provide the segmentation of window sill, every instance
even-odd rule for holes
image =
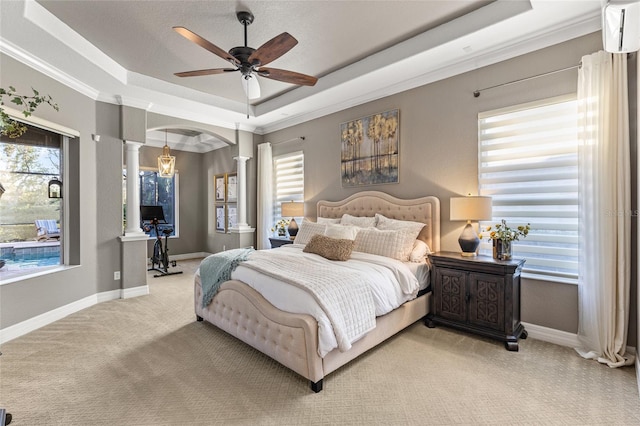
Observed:
[[[56,266],[50,266],[38,268],[34,268],[26,271],[5,271],[7,272],[0,271],[0,286],[38,277],[72,269],[79,267],[81,265],[58,265]]]
[[[558,277],[533,273],[529,273],[524,270],[520,276],[524,279],[529,279],[538,281],[542,281],[555,283],[575,285],[578,285],[579,283],[577,278]]]

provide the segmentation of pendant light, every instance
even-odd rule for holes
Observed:
[[[165,130],[165,145],[163,148],[163,153],[158,158],[158,177],[170,178],[174,176],[175,168],[175,156],[170,156],[170,150],[167,143],[167,130]]]

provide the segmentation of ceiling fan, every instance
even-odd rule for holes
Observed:
[[[290,71],[263,66],[284,55],[299,42],[288,33],[284,32],[268,41],[256,49],[247,46],[247,28],[254,20],[253,13],[245,11],[241,11],[236,14],[238,20],[244,27],[244,46],[235,47],[226,52],[217,46],[186,28],[179,26],[172,27],[176,32],[214,54],[230,62],[236,68],[216,68],[174,73],[179,77],[187,77],[220,74],[230,72],[240,71],[242,78],[242,84],[248,99],[255,99],[260,97],[260,88],[256,76],[259,76],[288,83],[299,85],[313,86],[317,81],[316,77]]]

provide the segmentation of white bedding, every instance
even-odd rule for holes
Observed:
[[[329,262],[337,268],[347,268],[358,271],[368,277],[374,299],[376,316],[381,316],[391,311],[407,301],[415,298],[419,290],[426,287],[428,283],[428,266],[424,263],[416,263],[402,262],[389,258],[365,253],[353,252],[350,260],[343,262],[329,261],[317,255],[302,252],[303,245],[292,244],[281,247],[275,250],[289,250],[292,256],[312,256],[317,257],[319,261]],[[241,264],[232,274],[232,278],[244,282],[259,292],[274,306],[284,311],[312,315],[318,322],[319,328],[318,332],[319,338],[318,352],[321,357],[337,347],[337,341],[329,319],[311,295],[304,290],[262,274]]]

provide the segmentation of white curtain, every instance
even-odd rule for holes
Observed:
[[[633,364],[634,358],[632,354],[625,354],[628,330],[630,279],[631,221],[629,122],[627,83],[627,65],[626,54],[612,54],[601,51],[583,57],[578,79],[579,144],[579,204],[580,226],[579,299],[579,325],[578,336],[581,346],[576,349],[581,356],[615,367]]]
[[[258,162],[257,169],[258,177],[257,200],[257,249],[266,249],[270,248],[270,240],[269,242],[270,229],[273,225],[273,166],[272,149],[271,144],[267,142],[258,145]]]

